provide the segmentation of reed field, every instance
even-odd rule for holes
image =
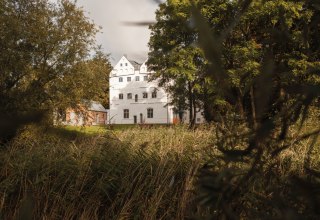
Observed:
[[[193,202],[194,195],[193,190],[194,175],[203,159],[204,148],[209,146],[211,131],[203,129],[191,132],[184,128],[164,128],[146,129],[134,128],[123,131],[109,131],[88,135],[77,133],[50,132],[44,135],[41,131],[27,131],[22,134],[11,144],[5,148],[1,149],[0,204],[0,210],[4,219],[10,219],[29,214],[30,210],[39,219],[129,219],[133,218],[146,219],[157,219],[174,218],[181,219],[192,214],[193,210],[188,209],[189,204]]]
[[[218,161],[221,155],[215,144],[215,126],[201,126],[194,130],[189,130],[182,126],[175,127],[156,127],[146,128],[134,127],[117,130],[102,130],[86,133],[85,129],[78,129],[46,130],[30,127],[24,131],[11,142],[1,148],[0,159],[0,207],[1,219],[149,219],[203,219],[213,212],[212,207],[206,205],[200,185],[201,172],[211,161]],[[277,159],[279,163],[275,172],[283,179],[292,174],[303,175],[303,166],[308,144],[311,138],[281,153]],[[258,188],[254,188],[255,192],[261,196],[267,196],[262,189],[260,193]],[[312,163],[316,166],[319,161],[318,156]]]

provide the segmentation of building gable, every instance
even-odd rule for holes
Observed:
[[[140,73],[148,73],[148,68],[146,64],[146,60],[140,67]]]
[[[140,64],[134,61],[130,61],[125,57],[127,56],[122,56],[120,60],[118,62],[114,67],[112,71],[111,72],[111,76],[121,76],[134,74]]]

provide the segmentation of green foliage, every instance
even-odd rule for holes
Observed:
[[[185,48],[195,51],[200,51],[202,64],[191,69],[195,78],[202,78],[206,84],[200,84],[205,89],[200,92],[207,117],[217,121],[216,146],[224,154],[219,161],[215,155],[200,175],[199,183],[203,198],[212,211],[210,217],[219,219],[258,218],[277,218],[282,219],[300,218],[305,215],[309,218],[318,218],[319,202],[317,193],[314,200],[309,196],[315,193],[313,188],[318,187],[318,166],[310,167],[309,158],[303,161],[303,174],[292,173],[281,176],[276,168],[281,153],[298,145],[305,139],[312,140],[307,145],[308,149],[307,158],[318,147],[316,139],[320,131],[318,124],[303,133],[296,126],[298,122],[301,128],[310,116],[310,108],[317,114],[313,119],[319,117],[319,98],[320,94],[319,73],[319,5],[318,1],[268,0],[247,0],[239,1],[217,0],[211,1],[197,0],[180,2],[168,1],[160,6],[156,24],[151,26],[152,34],[150,45],[151,51],[149,61],[164,80],[175,79],[170,74],[169,69],[180,63],[186,64],[180,70],[180,76],[188,75],[190,59],[183,56],[171,55]],[[298,131],[294,136],[290,136],[290,132],[293,128]],[[311,210],[305,206],[305,202],[312,206]],[[294,195],[295,189],[299,195],[299,200]],[[180,59],[177,63],[176,56]],[[255,194],[255,188],[259,193]]]
[[[189,1],[169,1],[162,4],[156,14],[157,23],[151,26],[151,37],[149,42],[149,46],[151,50],[149,54],[148,64],[153,71],[155,71],[154,78],[159,78],[161,86],[165,87],[171,96],[172,100],[172,104],[176,107],[177,112],[182,112],[188,109],[190,113],[190,120],[191,124],[195,122],[195,113],[196,109],[201,107],[201,103],[198,102],[203,89],[206,89],[203,87],[205,80],[201,73],[202,68],[206,65],[202,51],[198,48],[194,47],[196,36],[195,31],[187,26],[190,19],[191,13],[190,8],[191,6]]]
[[[271,219],[318,218],[319,195],[314,192],[313,187],[318,187],[318,166],[312,167],[309,160],[313,151],[319,146],[317,139],[320,130],[318,124],[301,134],[301,130],[295,128],[298,132],[291,136],[289,131],[299,122],[302,127],[310,115],[309,108],[313,109],[318,118],[318,100],[320,91],[318,61],[319,57],[319,48],[313,45],[317,41],[318,11],[311,2],[297,1],[232,1],[233,11],[236,16],[229,21],[213,19],[216,23],[212,24],[206,21],[206,17],[201,15],[195,5],[194,12],[199,30],[199,39],[207,59],[211,62],[210,75],[221,87],[217,91],[219,96],[236,108],[229,108],[229,113],[222,118],[217,131],[217,140],[216,145],[224,156],[218,161],[210,161],[207,169],[203,170],[199,183],[203,199],[213,210],[211,217],[233,219],[244,218],[255,219],[266,218]],[[285,151],[297,147],[300,151],[303,147],[302,142],[305,138],[309,140],[306,159],[303,160],[302,175],[284,172],[284,177],[278,172],[280,160],[279,155]],[[229,24],[220,29],[219,21]],[[218,30],[212,29],[217,24]],[[314,199],[309,196],[314,195]]]
[[[56,3],[46,0],[33,0],[29,1],[19,0],[5,0],[0,2],[0,46],[1,50],[0,61],[0,112],[6,112],[29,111],[33,109],[43,109],[52,111],[59,108],[64,109],[70,106],[74,106],[84,99],[106,98],[106,89],[110,65],[106,56],[96,50],[94,38],[98,30],[96,26],[85,16],[83,11],[73,2],[65,0]],[[91,58],[89,53],[95,51],[95,55]]]

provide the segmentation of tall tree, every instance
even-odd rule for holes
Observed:
[[[205,200],[214,203],[213,212],[213,218],[228,218],[232,219],[243,218],[253,219],[265,218],[267,213],[269,218],[285,218],[289,210],[293,212],[289,218],[318,218],[319,194],[309,189],[318,186],[318,172],[310,168],[310,156],[320,131],[319,127],[303,135],[295,134],[293,138],[288,135],[292,125],[305,122],[310,106],[319,107],[317,102],[320,96],[320,85],[319,46],[315,46],[319,41],[319,3],[311,1],[278,0],[274,1],[225,1],[221,0],[213,7],[210,19],[201,13],[202,8],[193,7],[199,34],[199,38],[206,57],[211,63],[209,75],[213,82],[216,90],[222,99],[231,104],[230,112],[234,115],[239,114],[235,105],[241,106],[244,114],[242,120],[236,120],[237,117],[224,117],[227,126],[220,126],[221,132],[217,137],[216,145],[224,156],[221,161],[209,163],[203,171],[202,188],[206,193]],[[290,179],[292,174],[287,174],[290,178],[286,179],[282,186],[274,188],[269,186],[271,182],[281,183],[283,177],[274,169],[279,160],[279,153],[292,146],[299,147],[300,141],[314,136],[314,142],[310,145],[308,159],[304,160],[306,178],[295,176],[295,180]],[[221,15],[213,12],[217,9],[234,3],[232,11],[235,16],[231,19],[220,20]],[[256,187],[264,186],[259,195],[255,197]],[[216,168],[221,162],[227,166],[217,172]],[[313,210],[306,207],[307,202],[312,205]],[[301,197],[297,198],[297,191],[302,191]],[[292,144],[293,140],[297,140],[296,145]],[[270,194],[279,195],[269,197]]]
[[[157,23],[150,27],[152,33],[149,43],[150,50],[148,63],[152,70],[155,71],[154,77],[160,79],[160,84],[166,88],[171,95],[173,103],[179,113],[180,117],[183,115],[180,113],[188,109],[189,113],[189,120],[192,127],[195,122],[195,117],[196,111],[200,108],[200,104],[197,102],[199,90],[199,83],[203,82],[202,76],[199,72],[202,66],[206,64],[201,50],[194,45],[197,38],[195,30],[189,27],[187,24],[190,20],[191,13],[189,1],[178,1],[170,0],[165,3],[161,4],[159,9],[156,14]]]
[[[33,109],[43,109],[64,108],[78,104],[81,100],[95,98],[105,92],[106,81],[110,68],[107,58],[99,52],[95,56],[90,55],[96,48],[94,37],[98,29],[84,14],[83,10],[77,7],[74,1],[64,0],[53,3],[47,0],[2,0],[0,4],[0,74],[0,112],[21,111],[29,111]]]

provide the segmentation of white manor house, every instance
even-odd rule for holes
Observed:
[[[113,124],[170,124],[178,122],[178,117],[174,112],[174,107],[169,105],[170,100],[168,95],[163,88],[159,87],[157,81],[148,81],[149,76],[153,72],[149,72],[145,62],[142,65],[134,61],[129,61],[126,56],[123,56],[114,67],[110,74],[109,84],[110,90],[109,97],[110,95],[110,108],[108,118],[108,123]],[[196,123],[202,123],[204,120],[201,114],[197,113]],[[188,115],[184,114],[185,122],[188,122]]]

